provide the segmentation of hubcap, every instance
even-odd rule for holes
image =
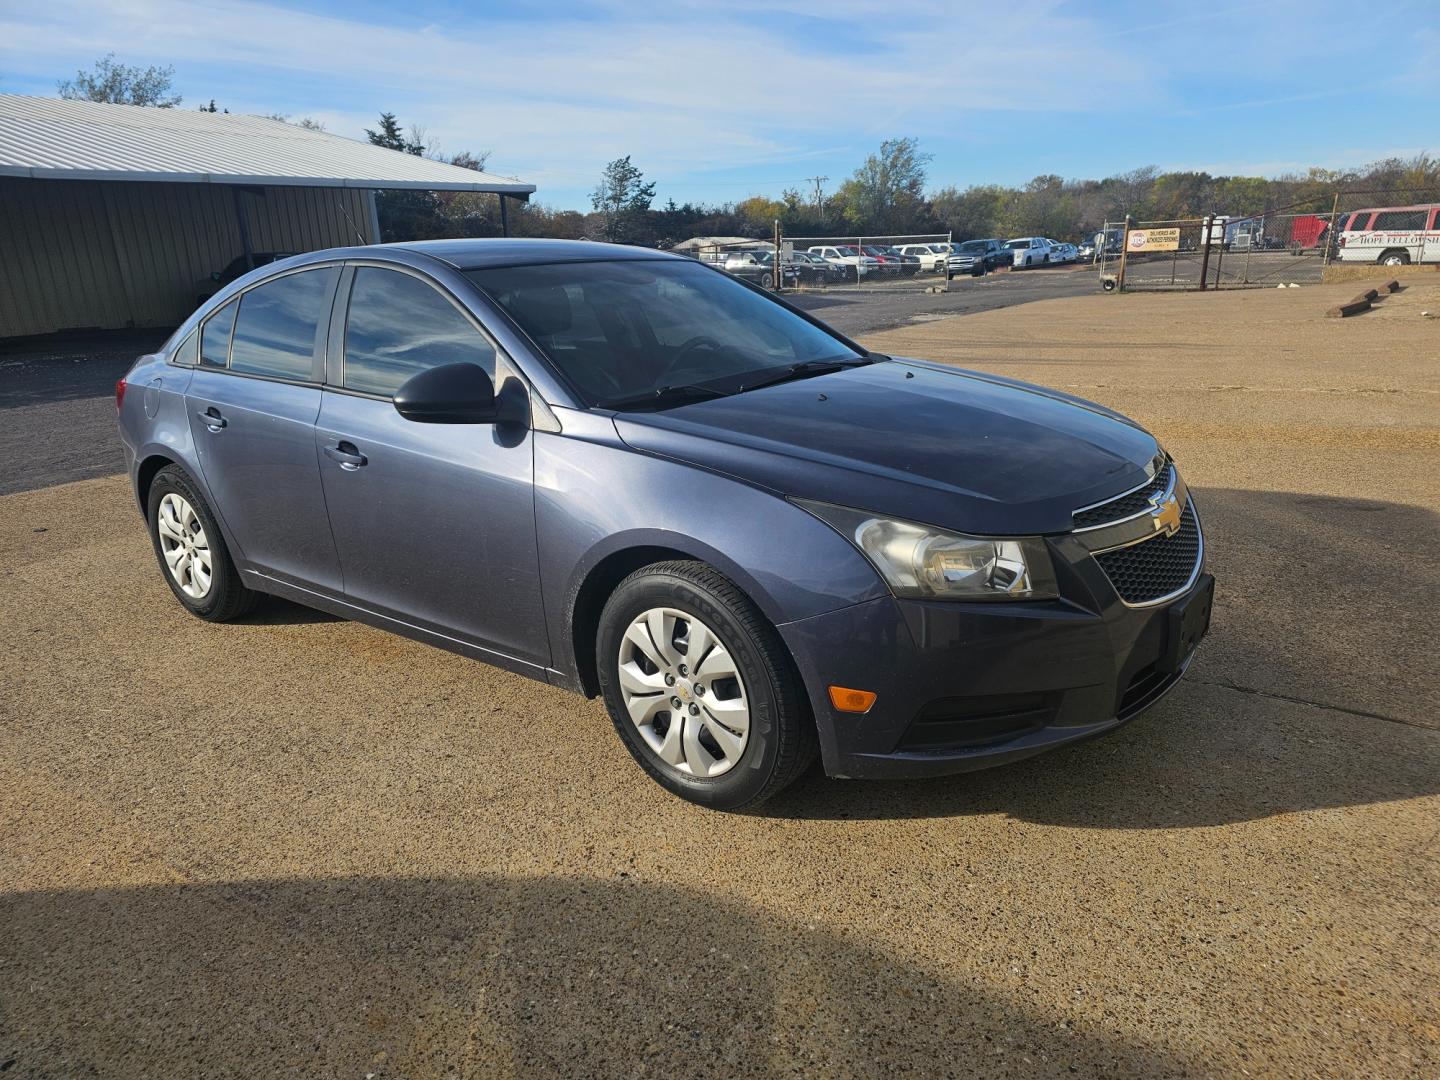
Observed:
[[[157,514],[157,527],[162,554],[172,578],[186,595],[196,600],[203,599],[209,592],[212,581],[212,563],[208,540],[201,522],[194,509],[184,497],[172,492],[162,498]]]
[[[726,773],[739,762],[749,740],[750,712],[744,686],[732,656],[711,629],[690,614],[672,608],[655,608],[642,613],[627,627],[618,655],[618,679],[627,712],[647,745],[666,766],[686,776],[713,777]]]

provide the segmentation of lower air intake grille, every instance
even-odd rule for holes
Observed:
[[[1184,589],[1196,571],[1201,551],[1201,531],[1193,504],[1187,500],[1181,527],[1172,537],[1160,535],[1125,548],[1098,555],[1096,559],[1123,600],[1131,604],[1141,604],[1157,600]]]

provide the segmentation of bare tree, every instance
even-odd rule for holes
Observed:
[[[164,108],[172,108],[181,104],[182,96],[173,92],[174,66],[143,68],[117,63],[113,52],[97,60],[90,71],[78,70],[75,79],[57,81],[57,88],[61,98]]]

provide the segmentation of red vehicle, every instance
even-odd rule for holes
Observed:
[[[861,248],[865,254],[875,259],[879,264],[880,272],[887,274],[898,274],[903,270],[904,261],[900,256],[887,252],[877,246],[867,245]]]
[[[1301,215],[1293,219],[1289,246],[1291,251],[1297,255],[1306,250],[1319,249],[1329,227],[1329,217],[1315,215]]]

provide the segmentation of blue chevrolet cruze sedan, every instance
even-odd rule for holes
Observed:
[[[117,386],[121,440],[162,573],[180,604],[204,620],[234,620],[269,593],[431,643],[604,701],[621,739],[640,766],[672,793],[719,810],[751,806],[781,790],[819,757],[833,777],[932,776],[1005,763],[1113,729],[1158,699],[1179,680],[1209,624],[1212,590],[1198,513],[1173,463],[1151,435],[1115,412],[1055,391],[952,367],[872,353],[767,293],[688,258],[635,248],[565,241],[459,240],[338,249],[285,258],[226,285]]]

